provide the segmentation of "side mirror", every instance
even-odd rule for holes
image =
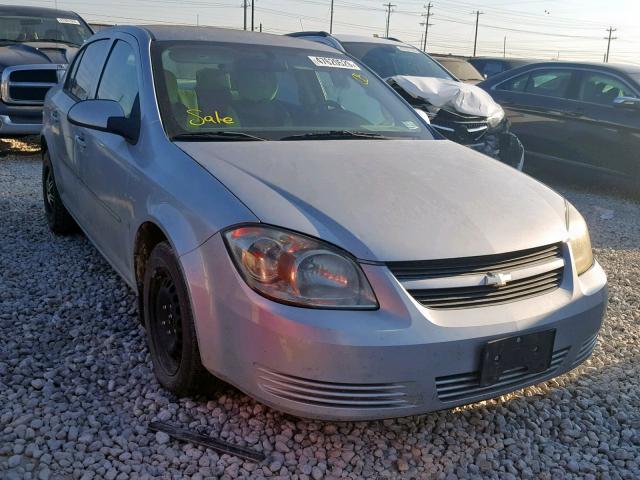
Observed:
[[[419,116],[428,124],[431,124],[430,119],[427,113],[423,110],[419,108],[414,108],[414,109]]]
[[[613,100],[613,106],[620,108],[640,109],[640,98],[621,96],[623,97],[618,97]]]
[[[115,134],[123,137],[131,143],[137,143],[139,132],[139,128],[136,121],[125,117],[122,107],[118,102],[111,100],[91,99],[76,103],[69,111],[68,115],[68,119],[70,123],[78,126],[109,133]]]

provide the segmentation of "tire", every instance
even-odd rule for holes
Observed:
[[[59,194],[56,183],[49,153],[47,150],[43,155],[42,178],[42,189],[44,209],[47,222],[50,229],[55,235],[67,235],[76,232],[78,228],[76,222],[67,210],[62,201]]]
[[[208,392],[216,383],[215,378],[210,375],[202,365],[188,292],[178,261],[168,242],[161,242],[153,250],[146,265],[142,295],[144,323],[155,374],[160,384],[166,389],[179,396]]]

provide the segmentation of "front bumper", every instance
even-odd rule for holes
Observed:
[[[21,123],[13,119],[7,115],[0,115],[0,136],[30,135],[35,135],[39,134],[42,128],[42,124],[41,120],[34,123],[30,122],[25,122]]]
[[[403,416],[450,408],[497,396],[546,380],[573,369],[589,356],[594,347],[607,302],[606,275],[597,263],[579,278],[568,268],[560,288],[550,293],[517,302],[467,310],[429,310],[414,301],[385,266],[362,265],[381,304],[378,311],[331,311],[300,308],[274,303],[251,290],[240,277],[228,256],[220,235],[215,235],[199,248],[182,256],[181,260],[189,286],[202,361],[208,370],[264,403],[280,410],[303,417],[340,420],[362,420]],[[487,341],[522,333],[556,329],[551,369],[536,375],[514,374],[493,386],[481,388],[477,379],[482,349]]]

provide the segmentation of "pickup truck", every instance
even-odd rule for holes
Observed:
[[[18,6],[0,6],[0,136],[5,137],[38,134],[42,126],[42,105],[47,91],[58,82],[79,48],[93,33],[85,21],[74,12],[45,8]]]

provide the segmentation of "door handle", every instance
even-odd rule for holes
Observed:
[[[86,145],[85,139],[83,135],[76,135],[75,137],[75,141],[78,146],[83,149],[87,146]]]

